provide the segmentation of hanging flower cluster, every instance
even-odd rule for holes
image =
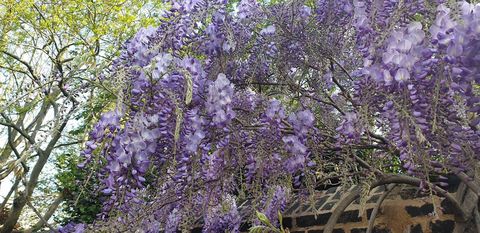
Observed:
[[[148,223],[133,226],[150,232],[160,228],[172,233],[195,217],[203,216],[204,232],[238,232],[242,220],[237,207],[240,200],[249,200],[275,222],[278,211],[284,210],[288,194],[294,189],[298,191],[310,190],[319,178],[316,174],[333,161],[343,160],[363,149],[373,152],[363,160],[382,160],[384,164],[398,160],[403,170],[416,177],[426,179],[426,172],[460,172],[472,167],[480,154],[480,100],[478,88],[480,84],[480,6],[464,3],[457,5],[459,12],[439,3],[436,12],[429,12],[422,1],[315,1],[292,0],[266,6],[253,0],[244,0],[232,4],[227,1],[195,0],[169,0],[169,9],[163,14],[164,22],[157,28],[142,29],[126,44],[123,52],[112,66],[112,75],[123,76],[127,81],[123,102],[115,111],[104,114],[91,133],[84,152],[85,163],[98,163],[100,168],[97,175],[104,185],[100,188],[107,197],[102,215],[103,219],[131,226],[133,219],[148,219]],[[343,174],[353,174],[356,169],[346,169]]]

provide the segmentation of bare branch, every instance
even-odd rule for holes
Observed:
[[[24,61],[19,57],[6,51],[2,50],[0,52],[16,60],[21,63],[27,68],[29,72],[32,77],[33,81],[38,84],[38,81],[39,79],[35,74],[33,69],[28,62]]]
[[[78,140],[76,141],[68,142],[59,144],[54,147],[55,149],[58,148],[66,146],[68,146],[82,143],[85,141],[81,140]]]
[[[457,175],[461,181],[467,185],[477,196],[480,196],[480,187],[474,182],[473,181],[468,175],[463,172],[459,172]]]
[[[38,230],[44,226],[45,226],[45,222],[49,222],[48,221],[59,206],[63,201],[64,199],[64,194],[62,193],[60,193],[54,201],[49,207],[48,209],[41,219],[30,229],[25,231],[26,233],[29,232],[33,232]]]
[[[20,177],[16,177],[14,184],[12,186],[9,191],[7,195],[6,195],[4,200],[0,206],[0,210],[3,210],[8,202],[8,201],[13,193],[17,188],[21,180],[21,178]]]
[[[56,233],[58,233],[58,231],[48,223],[49,222],[45,219],[44,218],[36,208],[31,204],[30,200],[27,200],[27,204],[41,220],[43,223],[45,225],[52,231]]]
[[[0,113],[0,115],[8,122],[1,122],[0,120],[0,125],[5,125],[3,126],[11,127],[21,134],[22,136],[28,140],[30,144],[34,145],[35,144],[35,140],[23,130],[15,124],[12,123],[8,116],[7,117],[5,113]]]
[[[365,233],[372,233],[376,217],[377,214],[383,202],[388,195],[394,188],[397,185],[395,184],[389,184],[386,188],[385,192],[383,193],[377,201],[375,206],[371,214],[368,224],[367,232]]]
[[[327,223],[324,228],[323,232],[326,233],[332,233],[333,231],[334,226],[336,225],[337,221],[340,216],[349,205],[360,195],[361,188],[362,187],[357,185],[352,189],[349,192],[347,196],[346,196],[338,202],[333,211]]]
[[[16,156],[19,161],[22,157],[16,148],[13,141],[11,129],[9,126],[7,130],[8,132],[8,144]],[[22,166],[23,166],[25,174],[27,171],[28,173],[28,168],[25,162],[26,161],[21,161]]]

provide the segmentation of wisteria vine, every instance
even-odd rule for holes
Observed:
[[[306,194],[329,180],[328,174],[333,172],[342,177],[351,177],[344,182],[359,182],[363,177],[380,172],[398,171],[428,181],[431,174],[464,172],[474,166],[480,154],[480,95],[480,6],[462,2],[455,4],[427,1],[385,1],[355,0],[323,1],[293,0],[270,4],[249,0],[231,2],[216,0],[171,0],[160,27],[142,29],[125,46],[123,52],[111,68],[110,76],[124,79],[127,84],[123,91],[123,98],[114,111],[105,113],[93,130],[83,152],[86,161],[81,166],[95,165],[103,185],[100,189],[105,195],[104,208],[96,227],[108,221],[116,221],[116,227],[127,226],[155,232],[161,229],[170,232],[194,225],[201,215],[205,232],[239,232],[241,223],[250,221],[256,210],[264,212],[272,222],[276,221],[278,211],[283,211],[290,193]],[[241,216],[237,206],[243,201],[249,202],[251,216]]]

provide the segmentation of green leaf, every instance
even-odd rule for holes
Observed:
[[[260,233],[265,232],[269,229],[267,227],[263,226],[254,226],[249,229],[249,233]]]
[[[282,232],[284,232],[283,223],[283,219],[282,215],[280,211],[277,212],[279,222],[280,224],[280,228]]]
[[[270,226],[271,224],[269,220],[266,215],[258,211],[256,211],[256,215],[259,220],[263,223]]]

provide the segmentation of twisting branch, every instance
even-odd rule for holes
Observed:
[[[388,195],[394,188],[397,185],[395,184],[389,184],[386,188],[385,192],[382,195],[377,201],[375,206],[371,214],[368,224],[367,232],[365,233],[372,233],[376,217],[381,206],[383,202]]]
[[[377,181],[371,186],[374,187],[381,185],[390,184],[396,183],[397,184],[407,184],[418,187],[422,181],[418,178],[408,176],[404,175],[390,175],[382,177]],[[461,205],[455,197],[451,194],[434,184],[428,182],[427,184],[437,193],[437,195],[445,197],[449,202],[453,205],[455,214],[464,222],[467,218],[468,214],[464,211]]]
[[[473,181],[471,177],[470,177],[466,174],[463,172],[459,172],[457,175],[458,178],[464,183],[478,196],[480,196],[480,187]]]
[[[353,155],[354,159],[359,163],[359,165],[369,170],[374,172],[377,175],[383,175],[383,172],[378,169],[373,167],[364,160],[358,156],[354,154]]]
[[[74,103],[72,107],[63,119],[56,119],[62,122],[57,129],[55,127],[52,137],[45,150],[37,149],[39,155],[37,161],[33,167],[28,181],[25,187],[25,192],[19,195],[19,197],[14,200],[14,204],[7,218],[1,231],[3,233],[7,233],[11,231],[17,222],[20,215],[23,209],[28,203],[28,199],[32,196],[33,192],[37,185],[39,176],[43,168],[47,162],[50,155],[61,136],[63,131],[77,106]]]
[[[340,68],[347,76],[350,80],[354,80],[353,79],[350,74],[335,58],[331,57],[329,58],[331,62],[332,62],[339,67],[340,67]]]
[[[476,206],[475,207],[473,211],[474,211],[474,220],[477,232],[478,233],[480,233],[480,214],[478,209],[478,205]]]
[[[361,189],[361,186],[356,185],[353,189],[349,191],[349,194],[339,201],[337,205],[331,215],[325,227],[323,232],[326,233],[332,233],[335,225],[336,225],[338,219],[344,211],[355,199],[359,197]]]
[[[66,146],[68,146],[82,143],[85,141],[81,140],[78,140],[76,141],[68,142],[59,144],[54,147],[55,149],[58,148]]]
[[[25,162],[26,161],[21,160],[21,156],[16,147],[14,144],[12,136],[11,128],[9,126],[7,130],[8,134],[8,144],[16,156],[17,159],[21,161],[22,166],[24,170],[24,173],[28,172],[28,168]]]
[[[350,94],[346,88],[333,76],[332,75],[332,80],[335,84],[340,90],[348,101],[349,101],[355,106],[356,106]],[[334,72],[334,64],[338,66],[351,80],[352,78],[347,70],[337,61],[332,57],[330,57],[330,66],[329,68],[331,72]],[[368,135],[381,141],[385,144],[389,144],[387,139],[370,131],[367,131]],[[315,70],[320,71],[322,70],[316,66],[312,64],[306,64],[311,68]]]

